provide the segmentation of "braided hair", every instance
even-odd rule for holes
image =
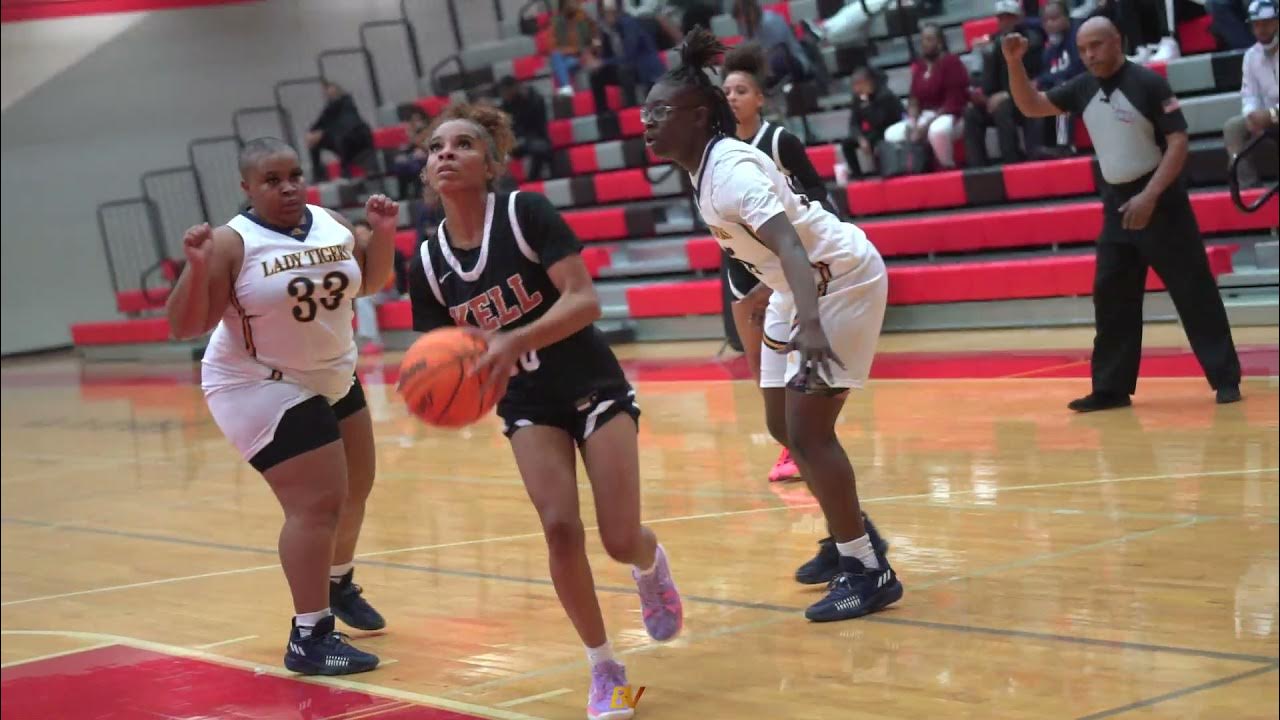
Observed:
[[[694,89],[709,108],[708,129],[714,134],[733,135],[736,125],[736,119],[722,89],[711,81],[706,72],[717,57],[724,53],[727,49],[713,33],[699,25],[694,27],[686,36],[679,50],[681,64],[663,75],[659,82]]]

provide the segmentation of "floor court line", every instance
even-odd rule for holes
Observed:
[[[105,647],[115,644],[111,642],[103,642],[88,646],[50,653],[0,664],[0,670],[42,661],[49,660]]]
[[[505,709],[484,706],[443,697],[393,688],[337,677],[300,676],[282,667],[261,664],[196,649],[145,640],[128,636],[74,631],[42,630],[0,630],[0,636],[38,636],[59,637],[103,644],[117,644],[155,652],[211,662],[301,682],[352,690],[374,696],[478,715],[495,720],[541,720],[535,717]]]
[[[1280,669],[1280,665],[1274,663],[1196,685],[1189,686],[1167,693],[1138,701],[1122,706],[1079,717],[1077,720],[1101,720],[1123,714],[1132,711],[1151,707],[1161,703],[1187,696],[1200,692],[1225,686],[1253,677],[1274,672]]]
[[[279,568],[277,563],[268,565],[167,578],[0,602],[0,607],[4,607],[195,580]],[[45,525],[73,531],[177,543],[191,546],[275,555],[274,550],[116,530],[4,517],[0,522],[15,522],[35,526]],[[1032,489],[1044,489],[1151,480],[1164,480],[1200,477],[1216,477],[1277,472],[1280,468],[1259,468],[1254,469],[1134,476],[1053,483],[1040,483],[1002,488],[1001,492]],[[788,510],[814,509],[818,503],[796,504],[664,518],[649,519],[645,521],[648,525],[694,520],[710,519]],[[542,535],[535,532],[438,544],[360,553],[356,557],[362,559],[416,551],[532,538]],[[905,495],[865,498],[864,503],[883,503],[916,499],[929,499],[934,497],[933,493],[917,493]],[[952,491],[953,496],[973,495],[978,489]],[[588,531],[599,529],[591,526]]]
[[[258,635],[248,635],[226,640],[191,646],[198,650],[208,650],[216,647],[220,647],[252,639],[255,639],[259,637]]]
[[[550,698],[555,697],[572,692],[571,688],[561,688],[559,689],[522,697],[498,703],[494,706],[501,708],[508,708]]]

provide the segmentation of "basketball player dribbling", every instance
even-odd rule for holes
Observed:
[[[585,645],[592,676],[587,712],[589,718],[630,719],[634,711],[617,700],[630,692],[624,668],[612,654],[586,553],[576,480],[576,452],[580,452],[592,487],[602,542],[611,559],[631,565],[648,634],[659,642],[673,638],[683,626],[682,604],[664,552],[652,531],[641,524],[637,427],[639,408],[618,362],[594,324],[602,309],[573,232],[544,196],[526,192],[497,193],[492,188],[515,141],[507,115],[485,106],[454,105],[437,117],[430,130],[424,180],[429,200],[439,199],[446,215],[435,238],[423,243],[410,268],[410,287],[415,331],[426,332],[455,324],[485,332],[489,347],[478,368],[490,372],[490,382],[509,382],[497,407],[524,483],[540,519],[548,548],[551,579],[563,607]]]
[[[877,611],[901,599],[903,588],[861,514],[852,466],[836,435],[835,424],[851,388],[862,388],[868,376],[887,304],[887,273],[880,255],[860,229],[835,217],[817,202],[795,192],[773,161],[758,149],[733,137],[736,120],[723,91],[710,81],[705,68],[726,49],[711,33],[699,26],[690,32],[681,48],[681,65],[663,76],[651,90],[640,112],[647,144],[656,155],[674,161],[690,173],[699,213],[723,248],[774,291],[764,321],[765,350],[787,357],[787,363],[761,363],[761,386],[781,387],[783,427],[770,420],[771,432],[785,431],[785,442],[821,507],[832,535],[832,553],[825,546],[810,564],[834,565],[827,596],[807,609],[806,617],[814,621],[845,620]]]
[[[216,229],[204,224],[190,228],[183,239],[187,263],[167,303],[168,320],[174,338],[193,338],[214,329],[202,363],[202,386],[212,418],[244,458],[263,475],[284,511],[285,521],[279,536],[279,557],[292,594],[295,612],[284,661],[287,669],[304,674],[341,675],[374,669],[379,659],[350,645],[335,628],[334,615],[353,627],[373,631],[386,625],[352,581],[354,553],[375,471],[375,450],[370,416],[359,381],[354,376],[357,355],[352,326],[354,297],[381,290],[391,273],[398,204],[379,194],[369,199],[364,210],[374,233],[366,242],[357,242],[346,219],[326,209],[305,204],[305,181],[296,151],[280,140],[266,138],[249,141],[239,153],[239,169],[251,208]]]

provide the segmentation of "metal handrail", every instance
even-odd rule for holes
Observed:
[[[1245,203],[1241,193],[1237,171],[1239,162],[1265,140],[1276,141],[1279,134],[1274,130],[1256,136],[1231,158],[1228,171],[1228,180],[1232,201],[1242,212],[1249,213],[1256,212],[1280,190],[1280,182],[1274,184],[1252,203]]]
[[[240,139],[242,143],[253,138],[246,138],[244,133],[241,128],[241,124],[242,116],[252,113],[274,112],[278,114],[281,124],[282,129],[287,129],[286,116],[281,106],[276,105],[274,106],[257,106],[239,109],[234,112],[232,118],[233,134]]]
[[[198,145],[218,143],[229,141],[233,141],[242,147],[243,143],[238,136],[230,135],[194,139],[188,143],[188,161],[195,177],[198,198],[203,216],[208,222],[211,217],[211,213],[203,184],[200,177],[200,173],[196,170],[195,149]]]
[[[459,53],[455,53],[438,62],[429,72],[429,81],[434,95],[443,96],[449,94],[443,91],[439,78],[441,72],[448,64],[453,63],[457,65],[459,74],[465,76],[467,69]]]
[[[382,105],[382,94],[376,75],[373,70],[371,55],[365,47],[346,48],[327,50],[320,53],[317,57],[317,67],[321,78],[327,79],[324,67],[325,58],[330,58],[354,55],[358,55],[363,59],[365,69],[369,79],[375,107]]]
[[[298,78],[277,82],[273,88],[273,96],[284,120],[285,142],[297,149],[298,145],[294,136],[292,117],[283,101],[282,90],[287,87],[306,85],[322,85],[324,81],[322,77],[316,77]]]
[[[137,197],[106,202],[99,205],[96,212],[97,220],[101,239],[114,293],[119,293],[121,289],[115,264],[112,258],[111,247],[109,242],[104,213],[108,208],[129,206],[141,204],[147,207],[148,222],[151,224],[153,244],[158,258],[163,260],[164,254],[160,244],[156,210],[152,201],[145,197]]]
[[[361,24],[358,29],[361,45],[368,55],[369,41],[365,31],[378,27],[402,26],[405,30],[407,42],[409,46],[411,59],[413,66],[415,79],[422,77],[422,66],[417,43],[412,24],[406,17],[396,20],[369,21]]]

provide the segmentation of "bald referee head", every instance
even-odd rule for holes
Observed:
[[[1080,28],[1077,34],[1077,44],[1080,57],[1090,73],[1099,78],[1108,78],[1115,74],[1123,66],[1125,59],[1122,49],[1121,35],[1110,19],[1103,17],[1095,17],[1086,21]]]

